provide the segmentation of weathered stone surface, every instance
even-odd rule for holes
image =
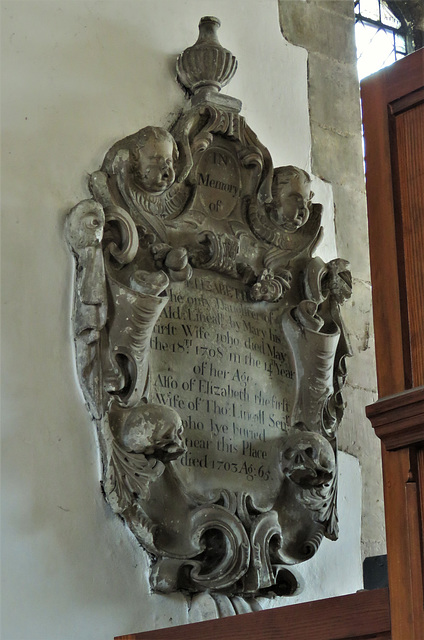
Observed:
[[[333,187],[335,202],[335,219],[338,251],[343,252],[355,267],[355,275],[358,279],[370,283],[369,251],[368,244],[368,221],[365,206],[365,194],[361,191],[353,190],[343,186],[336,185]],[[370,299],[367,294],[365,300],[365,304],[370,304]],[[349,211],[351,215],[346,215]],[[357,321],[361,322],[360,317]]]
[[[362,146],[362,140],[360,132],[354,134],[342,135],[317,123],[311,118],[311,130],[314,143],[314,154],[312,162],[313,172],[320,176],[327,179],[334,185],[345,185],[353,190],[364,191],[364,174],[358,171],[358,167],[363,167]],[[336,207],[337,202],[335,198]]]
[[[180,476],[187,486],[194,485],[200,491],[203,486],[218,491],[223,485],[236,493],[243,486],[255,493],[258,506],[267,504],[271,494],[278,494],[280,481],[277,443],[283,433],[288,433],[296,390],[295,372],[291,361],[290,348],[278,325],[279,311],[271,304],[259,306],[244,299],[245,288],[235,286],[234,282],[196,272],[188,285],[174,285],[170,292],[170,301],[154,330],[152,344],[152,400],[160,404],[173,406],[181,416],[187,450],[176,463]]]
[[[351,21],[351,28],[347,28],[346,18],[342,15],[322,9],[319,2],[286,2],[282,0],[279,4],[281,26],[283,34],[290,42],[307,48],[309,52],[316,52],[326,55],[330,55],[341,62],[351,63],[354,58],[356,50],[353,23]]]
[[[352,286],[357,296],[347,301],[344,310],[344,315],[348,318],[349,330],[352,342],[352,348],[355,353],[361,354],[370,350],[372,353],[373,347],[373,336],[371,330],[372,324],[371,286],[370,282],[354,278],[352,282]],[[363,387],[373,391],[376,387],[375,369],[371,367],[368,373],[369,377],[361,378],[360,372],[362,368],[367,369],[361,366],[359,358],[351,362],[354,372],[351,376],[351,384],[355,380],[361,380]],[[365,379],[369,380],[369,384],[365,384]]]
[[[318,0],[319,8],[325,9],[333,13],[336,13],[344,16],[352,21],[354,20],[354,0]]]
[[[341,449],[355,455],[361,462],[363,481],[362,501],[363,505],[362,534],[362,558],[384,552],[385,529],[384,520],[384,502],[381,471],[381,445],[365,415],[365,406],[377,400],[377,384],[375,366],[375,355],[372,325],[371,287],[369,283],[356,280],[353,283],[354,299],[348,301],[346,311],[351,339],[353,355],[349,368],[350,381],[345,387],[346,411],[346,418],[339,442]]]
[[[346,416],[349,427],[344,431],[342,448],[349,451],[361,460],[362,477],[367,480],[363,484],[362,553],[363,558],[376,554],[376,550],[384,554],[385,544],[384,506],[382,486],[381,455],[381,443],[375,435],[371,426],[365,415],[365,405],[376,401],[376,394],[362,389],[350,389],[346,384],[346,389],[349,399],[346,409]]]
[[[343,135],[349,134],[353,135],[359,132],[361,124],[360,99],[356,67],[350,64],[341,63],[330,57],[315,53],[309,55],[309,89],[311,114],[314,121],[326,127]]]

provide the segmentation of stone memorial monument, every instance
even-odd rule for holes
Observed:
[[[100,170],[90,176],[91,198],[76,204],[67,218],[67,238],[75,259],[74,326],[77,370],[85,400],[97,428],[102,460],[102,489],[107,501],[151,557],[151,589],[164,593],[180,590],[190,593],[206,591],[242,597],[293,594],[298,580],[289,567],[314,556],[323,537],[337,538],[337,430],[343,411],[342,390],[349,347],[338,306],[351,295],[351,278],[346,261],[339,259],[326,263],[313,254],[322,234],[320,204],[314,203],[309,174],[293,165],[274,168],[270,154],[240,114],[241,101],[219,93],[236,72],[237,59],[217,41],[218,18],[201,18],[199,40],[177,58],[177,78],[191,101],[171,130],[149,125],[112,145]]]

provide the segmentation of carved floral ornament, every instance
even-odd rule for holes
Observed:
[[[290,567],[315,555],[323,537],[337,539],[337,430],[343,411],[341,392],[345,377],[345,357],[351,354],[338,306],[351,295],[351,278],[347,263],[339,258],[327,264],[312,255],[321,237],[321,205],[314,203],[307,172],[292,166],[273,168],[271,156],[240,114],[241,102],[218,92],[234,75],[237,61],[217,40],[218,19],[207,16],[200,21],[198,41],[177,58],[177,75],[191,102],[170,131],[149,125],[113,145],[88,185],[93,196],[74,207],[67,218],[67,238],[75,258],[74,326],[77,370],[86,403],[97,427],[103,467],[102,487],[107,500],[152,558],[151,585],[154,592],[208,592],[245,597],[293,594],[299,585]]]

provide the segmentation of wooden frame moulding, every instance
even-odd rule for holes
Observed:
[[[217,640],[297,640],[304,640],[309,637],[318,640],[390,640],[390,619],[388,589],[380,589],[372,591],[362,591],[355,594],[272,609],[253,613],[153,631],[120,636],[114,640]]]

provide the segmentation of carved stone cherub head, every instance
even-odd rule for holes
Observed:
[[[135,140],[130,150],[130,156],[131,170],[135,186],[150,194],[156,195],[160,195],[166,191],[174,182],[175,176],[174,164],[178,158],[178,150],[175,141],[170,133],[165,129],[151,126],[147,126],[139,131]]]
[[[270,212],[271,219],[289,233],[293,233],[307,222],[310,214],[311,202],[313,194],[310,188],[311,180],[310,176],[304,171],[293,166],[287,166],[279,167],[274,170],[272,186],[273,205]]]

